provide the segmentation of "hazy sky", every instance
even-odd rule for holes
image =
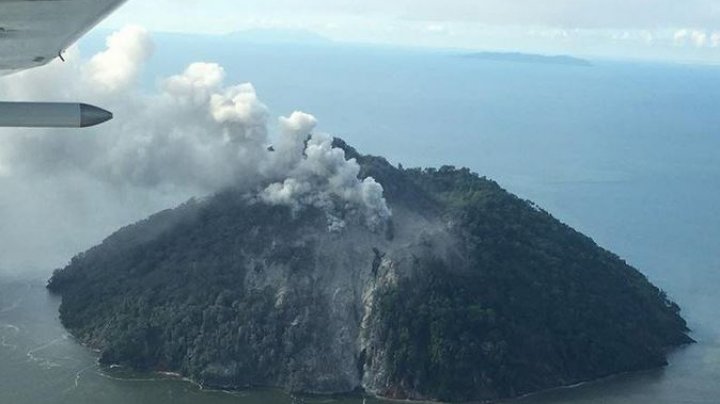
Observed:
[[[512,50],[617,57],[634,57],[680,61],[720,62],[720,1],[714,0],[362,0],[155,0],[151,1],[131,0],[118,13],[102,24],[106,28],[116,28],[131,23],[143,25],[153,31],[166,31],[219,34],[245,29],[262,28],[309,30],[339,41],[346,41],[499,50]]]

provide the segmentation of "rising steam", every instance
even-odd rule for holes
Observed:
[[[147,31],[138,27],[128,27],[110,36],[107,41],[107,49],[85,61],[75,48],[68,53],[66,64],[54,63],[45,68],[17,74],[0,80],[0,94],[5,99],[58,100],[86,100],[113,110],[118,118],[109,124],[79,134],[58,130],[5,130],[0,148],[0,176],[8,177],[34,175],[57,178],[69,174],[88,176],[101,183],[120,188],[129,187],[148,189],[179,189],[208,193],[229,186],[241,188],[253,197],[267,203],[287,205],[297,210],[310,205],[325,210],[332,230],[339,230],[346,224],[340,219],[354,214],[373,229],[390,217],[381,185],[371,178],[359,180],[359,166],[355,160],[346,160],[343,149],[333,148],[331,136],[313,133],[317,122],[313,116],[299,111],[279,119],[280,133],[270,133],[268,129],[269,113],[251,84],[226,85],[223,67],[210,63],[193,63],[180,74],[162,80],[156,92],[148,95],[140,90],[137,80],[144,64],[153,54],[153,44]]]

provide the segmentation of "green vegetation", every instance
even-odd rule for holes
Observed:
[[[363,176],[374,176],[383,186],[390,206],[406,209],[447,224],[447,232],[455,241],[456,258],[450,259],[432,251],[415,259],[412,270],[400,277],[397,283],[378,286],[368,335],[378,350],[387,379],[383,386],[369,386],[386,396],[441,399],[454,401],[496,399],[619,373],[665,365],[665,348],[691,342],[677,306],[635,269],[531,203],[506,192],[495,183],[461,168],[405,169],[392,167],[382,158],[361,155],[338,139],[335,143],[360,162]],[[335,290],[327,290],[327,274],[316,269],[320,247],[312,236],[326,233],[325,214],[312,208],[294,216],[288,208],[269,206],[248,200],[241,192],[229,190],[201,202],[193,201],[118,231],[99,246],[75,257],[67,267],[56,272],[47,286],[64,297],[60,312],[62,323],[82,341],[101,350],[101,362],[143,369],[179,371],[206,385],[231,388],[259,385],[281,386],[295,391],[344,392],[358,387],[368,367],[365,353],[354,352],[358,372],[341,380],[334,377],[345,358],[331,347],[338,329],[356,330],[362,318],[360,300],[349,302],[347,325],[333,320]],[[387,251],[367,248],[367,268],[348,268],[350,282],[374,282]],[[281,288],[269,272],[276,267],[283,267]],[[392,225],[377,238],[392,244]],[[347,287],[364,291],[372,283]],[[394,218],[394,229],[408,225]],[[248,278],[264,280],[251,286]],[[358,339],[348,331],[352,345]]]
[[[136,369],[180,371],[204,384],[220,387],[232,387],[271,384],[283,370],[274,366],[295,351],[283,345],[286,332],[277,325],[289,323],[314,302],[302,302],[306,306],[275,308],[275,292],[269,289],[247,290],[243,287],[246,271],[263,271],[265,266],[278,261],[303,270],[309,249],[294,244],[291,233],[284,231],[287,223],[295,220],[297,227],[323,216],[308,214],[301,220],[292,218],[287,208],[248,203],[241,194],[228,191],[203,204],[189,203],[175,211],[166,211],[116,233],[99,246],[74,258],[68,267],[55,273],[48,285],[49,289],[63,294],[60,314],[63,324],[79,339],[102,349],[101,363],[126,365]],[[278,244],[269,260],[247,269],[244,259],[273,241]],[[306,323],[291,336],[291,342],[300,347],[322,328],[318,323]]]
[[[426,396],[449,400],[468,400],[480,397],[491,398],[514,396],[554,386],[571,384],[620,372],[640,370],[664,365],[666,347],[690,342],[685,323],[679,315],[679,308],[641,274],[614,255],[596,246],[592,240],[576,232],[532,205],[500,189],[495,183],[472,174],[467,170],[444,167],[438,170],[411,170],[407,172],[415,183],[437,198],[446,208],[444,215],[456,225],[470,264],[467,268],[451,268],[439,259],[426,262],[421,275],[404,281],[399,287],[385,290],[380,298],[378,323],[382,330],[382,342],[388,349],[393,384]]]

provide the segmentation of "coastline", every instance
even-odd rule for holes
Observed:
[[[392,398],[370,393],[364,390],[347,393],[332,393],[324,394],[308,392],[291,392],[276,386],[254,386],[245,388],[229,389],[217,388],[205,385],[189,377],[173,371],[159,371],[141,372],[118,364],[102,365],[97,362],[98,369],[109,377],[114,377],[105,370],[110,369],[121,369],[140,376],[145,375],[153,375],[160,376],[156,379],[147,379],[131,377],[115,377],[115,378],[129,381],[140,380],[147,381],[174,380],[188,383],[196,387],[201,391],[211,393],[221,393],[229,395],[236,395],[243,392],[251,392],[272,391],[280,393],[292,399],[319,398],[370,398],[388,403],[441,404],[450,403],[445,401],[426,399],[417,400]],[[608,382],[625,377],[641,375],[659,371],[671,365],[667,365],[634,371],[623,372],[585,381],[540,390],[512,397],[502,398],[494,400],[459,402],[463,404],[510,404],[519,403],[523,400],[554,392],[566,390],[572,390],[603,383]],[[676,347],[673,351],[691,345],[691,343]]]

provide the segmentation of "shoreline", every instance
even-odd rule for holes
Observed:
[[[370,393],[364,390],[347,393],[329,393],[325,394],[308,392],[304,393],[291,392],[276,386],[254,386],[245,388],[231,389],[216,388],[209,386],[205,386],[199,382],[178,372],[166,371],[137,372],[131,368],[116,364],[110,365],[102,365],[98,364],[99,370],[105,373],[104,369],[120,369],[136,373],[137,375],[148,374],[160,376],[157,380],[174,380],[188,383],[196,387],[201,391],[211,393],[223,393],[229,395],[234,395],[244,392],[272,391],[280,393],[292,399],[317,398],[353,398],[364,399],[369,398],[390,403],[431,404],[442,404],[451,402],[428,399],[422,399],[418,400],[390,398]],[[627,376],[640,375],[661,370],[672,364],[640,370],[623,372],[581,382],[549,388],[512,397],[493,400],[458,402],[462,404],[514,404],[526,399],[541,395],[564,390],[572,390],[601,383],[607,382]],[[692,344],[686,344],[675,348],[679,349]],[[127,381],[132,381],[134,377],[127,377]]]
[[[107,375],[112,376],[107,370],[116,369],[133,373],[137,375],[158,375],[162,379],[186,382],[197,387],[199,391],[211,393],[223,393],[229,395],[234,395],[245,392],[274,391],[282,394],[294,400],[298,398],[369,398],[390,403],[410,403],[427,404],[450,403],[441,400],[425,399],[404,399],[385,397],[367,391],[359,387],[354,392],[336,393],[292,392],[278,386],[264,386],[260,385],[228,389],[227,388],[207,386],[179,372],[166,370],[139,371],[123,365],[115,364],[100,364],[100,357],[101,349],[94,347],[91,343],[87,343],[79,339],[63,326],[69,338],[96,355],[96,365],[99,371]],[[658,366],[641,369],[616,373],[594,379],[543,389],[511,397],[486,400],[480,400],[457,402],[464,404],[514,404],[526,399],[541,395],[564,390],[572,390],[605,382],[631,375],[639,375],[664,369],[672,365],[669,360],[673,353],[698,343],[692,336],[692,331],[686,335],[690,341],[674,346],[666,347],[666,365]],[[126,380],[133,381],[133,377],[127,377]]]

